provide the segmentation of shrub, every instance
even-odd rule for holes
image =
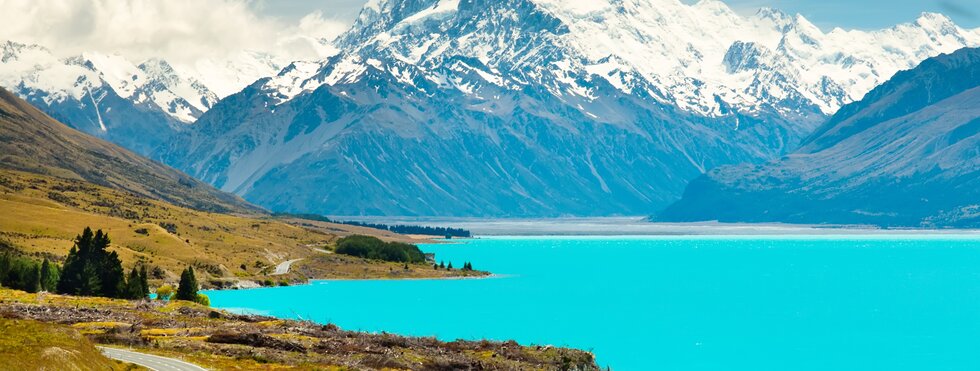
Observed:
[[[195,300],[194,301],[199,304],[202,305],[206,306],[210,306],[210,302],[209,297],[204,294],[198,293]]]
[[[157,296],[157,299],[162,300],[169,300],[173,296],[174,292],[174,288],[169,284],[165,284],[157,288],[156,292]]]
[[[364,258],[394,262],[417,263],[425,262],[425,256],[417,246],[409,244],[396,242],[385,242],[375,237],[356,235],[345,237],[340,239],[337,244],[336,253]]]

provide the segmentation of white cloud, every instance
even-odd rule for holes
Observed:
[[[121,55],[133,60],[161,57],[176,63],[189,63],[202,58],[218,59],[246,50],[270,53],[286,59],[307,59],[331,53],[332,47],[322,45],[321,39],[331,40],[347,28],[347,21],[326,18],[319,12],[313,12],[297,22],[290,22],[282,18],[260,15],[250,2],[231,0],[0,0],[0,39],[39,44],[65,56],[90,51]]]

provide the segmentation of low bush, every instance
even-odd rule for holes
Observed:
[[[339,239],[337,243],[336,253],[370,259],[394,262],[417,263],[421,263],[425,262],[425,256],[417,246],[409,244],[396,242],[385,242],[377,238],[369,236],[354,235]]]

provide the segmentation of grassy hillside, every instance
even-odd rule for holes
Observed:
[[[30,320],[0,318],[0,370],[117,370],[140,369],[121,364],[104,357],[93,344],[76,330],[67,326]]]
[[[339,235],[378,233],[379,238],[393,240],[395,236],[364,228],[316,222],[316,228],[304,227],[312,224],[297,220],[282,221],[269,217],[254,217],[206,212],[173,205],[81,181],[0,169],[0,238],[27,254],[51,256],[56,260],[64,257],[73,244],[71,240],[87,226],[108,231],[112,241],[111,250],[118,252],[126,269],[142,262],[149,267],[151,281],[176,282],[182,269],[189,265],[195,266],[201,282],[208,287],[231,283],[238,280],[266,281],[297,280],[308,278],[376,278],[464,276],[484,273],[436,270],[425,264],[412,264],[407,271],[402,264],[385,263],[329,253]],[[270,276],[276,264],[293,259],[302,259],[287,276]]]
[[[103,186],[125,191],[147,198],[166,201],[176,205],[202,210],[218,212],[259,212],[258,208],[233,195],[219,191],[176,170],[138,155],[113,144],[77,131],[53,119],[4,89],[0,88],[0,168],[24,171],[86,181]]]

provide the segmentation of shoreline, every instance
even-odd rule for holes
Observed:
[[[420,277],[398,278],[326,278],[322,279],[318,278],[310,279],[303,283],[293,284],[286,286],[268,286],[246,287],[237,287],[217,288],[201,289],[202,293],[222,291],[239,291],[280,288],[298,286],[311,286],[318,282],[348,282],[391,281],[438,281],[471,280],[498,279],[513,277],[515,275],[499,274],[495,274],[491,273],[483,276],[434,277]]]
[[[896,234],[980,234],[980,229],[923,228],[905,227],[883,227],[868,225],[794,224],[778,223],[731,223],[713,222],[667,223],[650,222],[644,217],[597,217],[591,218],[489,219],[463,218],[420,218],[414,223],[438,226],[451,226],[470,230],[475,238],[506,236],[542,236],[546,237],[569,236],[704,236],[727,235],[810,235],[861,234],[885,235]],[[403,223],[411,223],[400,219],[390,219]],[[441,240],[437,243],[452,243],[452,241]]]

